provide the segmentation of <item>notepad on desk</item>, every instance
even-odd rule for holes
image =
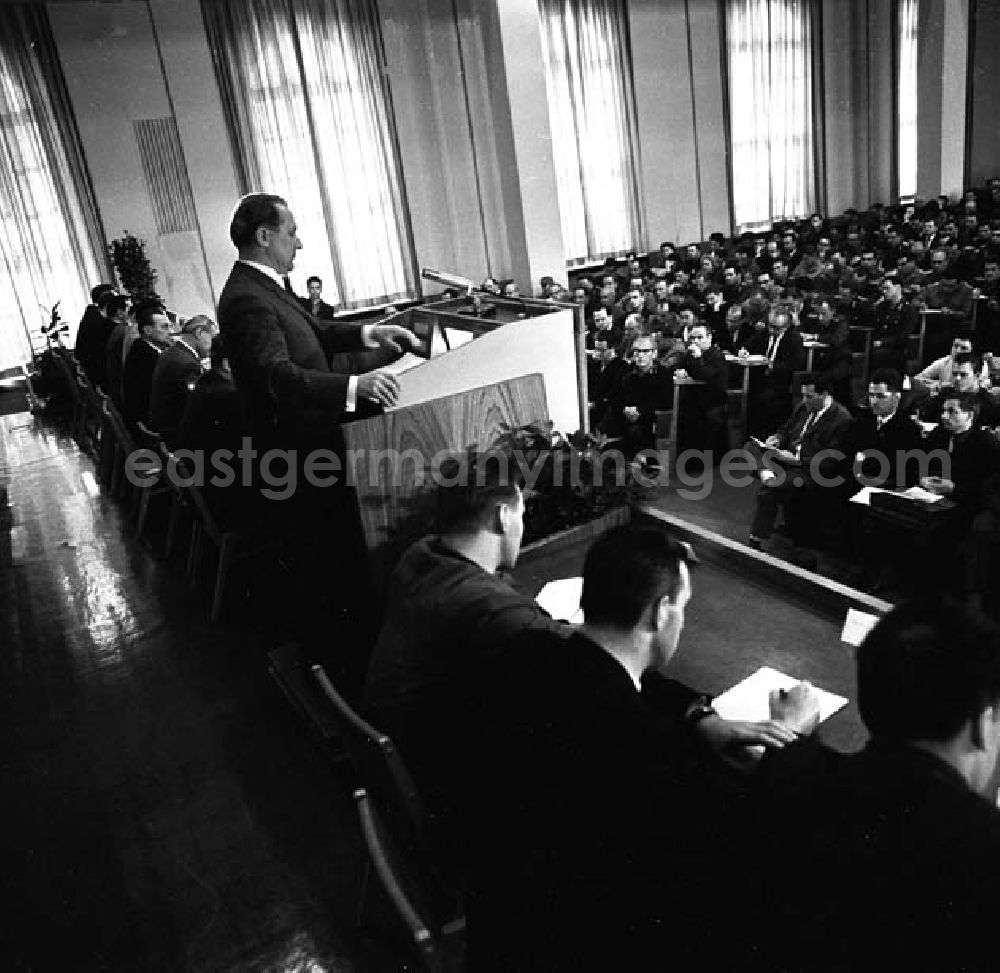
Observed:
[[[379,366],[378,371],[388,372],[395,375],[399,375],[418,365],[425,364],[427,359],[417,355],[412,352],[407,352],[391,363]]]
[[[548,582],[539,592],[535,600],[552,618],[567,621],[573,624],[581,624],[583,619],[581,604],[583,581],[582,577],[574,577]]]
[[[792,689],[800,680],[767,666],[760,668],[750,676],[713,699],[712,706],[724,719],[756,722],[770,720],[770,691],[777,689]],[[819,700],[821,722],[827,719],[846,705],[849,699],[814,686],[812,687]]]

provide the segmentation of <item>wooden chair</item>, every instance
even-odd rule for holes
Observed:
[[[460,893],[455,889],[456,881],[447,877],[435,861],[427,840],[425,815],[419,793],[403,760],[390,737],[376,729],[355,711],[336,688],[321,665],[314,664],[312,673],[331,710],[344,747],[362,785],[397,847],[404,852],[421,879],[422,896],[426,915],[436,928],[443,928],[460,910]],[[357,921],[361,924],[365,910],[370,875],[366,875],[360,898]]]
[[[171,498],[171,491],[163,462],[163,454],[164,444],[162,436],[148,428],[144,423],[138,422],[137,427],[138,437],[141,447],[152,452],[161,462],[159,470],[142,471],[142,481],[137,485],[136,498],[133,508],[135,512],[138,537],[143,537],[151,505],[156,498]]]
[[[191,470],[177,459],[171,451],[162,446],[165,474],[190,505],[194,515],[188,562],[188,575],[192,586],[198,586],[200,579],[206,541],[215,547],[217,554],[210,618],[217,622],[221,616],[225,591],[234,565],[272,553],[277,549],[278,537],[269,526],[252,523],[229,526],[222,525],[208,503],[200,487],[192,481]]]
[[[449,973],[463,969],[465,918],[459,918],[440,926],[428,919],[418,869],[393,841],[374,804],[364,789],[354,791],[363,836],[368,851],[370,863],[407,934],[408,945],[425,970],[435,973]]]

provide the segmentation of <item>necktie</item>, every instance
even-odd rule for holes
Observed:
[[[777,336],[771,336],[769,343],[767,354],[768,360],[773,362],[775,352],[778,339]]]
[[[800,438],[804,438],[807,433],[811,428],[816,418],[816,413],[811,413],[807,418],[802,430]]]

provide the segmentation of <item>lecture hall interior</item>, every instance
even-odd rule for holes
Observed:
[[[522,448],[524,532],[513,582],[529,601],[549,582],[581,575],[590,519],[665,531],[698,555],[682,638],[667,674],[711,698],[768,666],[847,700],[817,731],[834,748],[857,751],[867,739],[856,704],[852,644],[895,605],[943,591],[978,612],[1000,618],[1000,0],[5,0],[0,6],[0,683],[3,687],[4,899],[0,962],[4,970],[366,971],[465,968],[463,866],[443,858],[405,741],[390,739],[367,704],[366,673],[406,545],[436,528],[433,495],[410,462]],[[196,459],[250,443],[286,456],[230,466],[230,483],[206,482]],[[307,447],[352,467],[355,482],[321,490],[308,479]],[[919,463],[868,465],[890,422]],[[546,505],[542,460],[578,476],[594,476]],[[570,622],[578,601],[546,605]]]

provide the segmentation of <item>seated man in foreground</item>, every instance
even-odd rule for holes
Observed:
[[[480,455],[463,470],[457,458],[442,464],[442,483],[436,496],[440,532],[417,541],[404,553],[395,570],[388,594],[385,618],[370,661],[365,690],[367,712],[373,724],[393,738],[414,777],[433,823],[446,833],[457,793],[465,788],[469,765],[467,729],[495,688],[488,676],[493,665],[524,637],[538,632],[557,639],[569,638],[577,629],[550,617],[533,598],[506,575],[517,562],[523,531],[524,503],[513,458],[497,453]],[[725,721],[707,707],[707,697],[674,681],[660,677],[648,680],[643,690],[653,706],[689,717],[691,731],[717,751],[749,744],[781,745],[788,736],[776,734],[771,725]]]
[[[857,655],[858,708],[871,737],[863,751],[845,756],[807,740],[765,759],[759,775],[759,827],[740,897],[754,904],[748,917],[750,948],[745,962],[733,963],[732,969],[787,970],[995,970],[997,949],[995,929],[987,919],[994,907],[996,874],[1000,868],[1000,816],[995,805],[995,773],[1000,742],[1000,627],[954,603],[937,599],[903,605],[884,618],[868,636]],[[799,881],[776,880],[771,870],[776,861],[788,860]]]
[[[686,968],[711,935],[706,924],[729,921],[719,902],[712,859],[736,830],[728,783],[712,774],[688,729],[690,714],[681,702],[671,710],[649,706],[641,689],[648,676],[662,672],[676,651],[692,589],[690,548],[658,529],[625,527],[606,532],[588,551],[584,566],[582,605],[586,621],[568,639],[544,632],[525,633],[498,660],[474,725],[473,799],[470,814],[470,885],[467,911],[470,970],[621,970]],[[782,701],[767,734],[780,746],[811,726],[819,709],[804,683]]]

